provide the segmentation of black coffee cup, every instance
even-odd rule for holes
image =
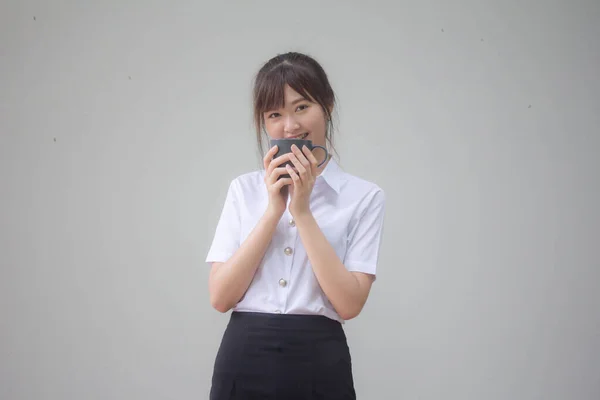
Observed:
[[[278,150],[273,159],[288,153],[292,153],[291,147],[295,144],[302,152],[303,145],[307,147],[311,152],[317,148],[321,149],[325,152],[325,156],[323,160],[318,165],[318,167],[322,166],[329,158],[329,154],[326,148],[322,146],[318,145],[313,145],[312,140],[302,139],[271,139],[270,144],[271,148],[278,145]],[[287,164],[294,168],[292,161],[287,161],[279,165],[279,167],[285,167]],[[280,179],[282,177],[289,178],[289,174],[280,175]]]

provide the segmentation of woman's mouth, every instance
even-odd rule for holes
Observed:
[[[308,136],[308,132],[301,134],[294,137],[291,139],[304,139]]]

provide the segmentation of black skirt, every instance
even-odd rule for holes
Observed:
[[[350,354],[342,324],[323,316],[257,313],[249,312],[232,312],[230,320],[224,334],[215,362],[210,395],[210,400],[241,400],[262,399],[307,400],[325,399],[353,400],[357,398],[354,389]]]

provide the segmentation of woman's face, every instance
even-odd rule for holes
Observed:
[[[325,114],[321,106],[317,103],[311,100],[307,100],[288,85],[284,86],[284,97],[285,103],[283,108],[266,111],[263,115],[265,123],[265,128],[269,136],[274,139],[291,138],[303,138],[312,140],[313,144],[318,145],[325,146],[326,120]]]

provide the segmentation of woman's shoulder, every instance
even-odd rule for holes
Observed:
[[[383,189],[376,183],[363,177],[350,172],[336,159],[332,158],[323,172],[322,177],[341,195],[349,195],[353,196],[379,192],[383,194]]]
[[[355,210],[354,215],[358,216],[371,215],[371,218],[382,218],[385,212],[386,204],[386,195],[383,188],[376,183],[363,177],[344,172],[344,182],[340,189],[339,195],[343,204],[347,207]]]
[[[255,171],[246,172],[238,175],[233,178],[230,183],[230,186],[236,190],[243,193],[254,192],[260,191],[264,189],[264,170],[253,170]]]
[[[342,171],[343,180],[343,184],[341,185],[342,193],[346,195],[364,197],[375,197],[383,201],[385,200],[385,194],[384,189],[375,182],[360,176],[352,174],[346,171]]]

